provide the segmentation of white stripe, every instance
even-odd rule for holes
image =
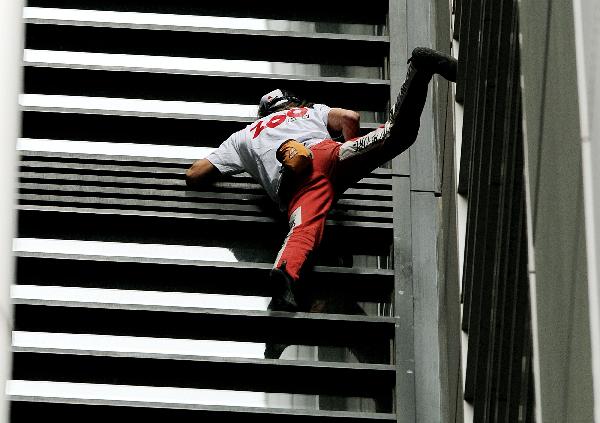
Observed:
[[[90,288],[53,286],[13,285],[11,288],[11,298],[17,300],[34,300],[67,301],[85,303],[166,306],[228,310],[249,310],[266,311],[269,298],[253,296],[229,295],[182,292],[170,292]],[[138,282],[143,285],[143,278]],[[167,279],[164,284],[168,284]]]
[[[183,29],[224,29],[258,31],[279,31],[306,34],[313,34],[318,32],[316,22],[306,21],[275,19],[267,19],[240,17],[228,17],[159,13],[94,10],[55,8],[25,7],[23,15],[24,19],[50,20],[76,24],[80,22],[93,23],[101,25],[109,25],[140,26],[173,27]],[[344,28],[331,31],[335,33],[345,33],[352,36],[375,36],[377,25],[351,23],[345,24]]]
[[[71,399],[93,399],[111,401],[142,401],[150,403],[196,404],[203,405],[262,407],[266,406],[264,393],[224,390],[138,386],[99,384],[37,381],[12,380],[7,383],[7,394],[13,396],[28,396]]]
[[[13,242],[13,251],[20,252],[54,253],[65,254],[76,254],[86,256],[153,258],[229,262],[238,262],[232,251],[226,248],[194,246],[149,244],[71,240],[25,238],[16,238]]]
[[[57,95],[29,94],[23,94],[19,96],[19,104],[24,107],[58,107],[68,109],[101,110],[123,112],[153,113],[176,114],[195,116],[203,116],[255,117],[258,106],[234,104],[176,101],[151,100],[116,98]]]
[[[68,22],[79,21],[101,23],[111,23],[166,26],[203,28],[219,28],[255,30],[269,30],[267,23],[270,25],[279,23],[281,27],[286,21],[278,21],[261,19],[220,17],[188,15],[129,12],[105,11],[51,8],[24,7],[24,19],[48,19]]]
[[[55,152],[79,154],[93,154],[115,156],[126,156],[188,159],[192,160],[206,158],[215,148],[203,147],[175,146],[134,143],[119,143],[61,140],[20,138],[17,142],[17,149],[21,151],[36,151]]]
[[[340,162],[358,157],[362,157],[369,154],[371,151],[381,147],[388,137],[391,126],[390,121],[386,121],[384,128],[379,128],[355,140],[345,142],[341,145],[338,153]]]
[[[597,189],[599,181],[595,178],[595,164],[598,157],[594,157],[592,130],[590,123],[590,112],[594,107],[594,95],[593,90],[588,89],[588,80],[586,60],[590,58],[586,54],[595,54],[591,51],[586,52],[585,39],[584,9],[581,0],[573,0],[577,76],[581,141],[582,173],[583,179],[585,222],[585,234],[587,253],[589,320],[590,332],[593,397],[595,402],[594,416],[595,422],[600,422],[600,283],[598,271],[598,254],[597,221],[600,216],[595,207],[596,199],[594,193]],[[600,83],[600,78],[595,79]]]
[[[264,61],[211,59],[199,58],[174,57],[139,55],[117,54],[59,51],[26,49],[24,53],[24,59],[26,63],[48,63],[68,65],[99,66],[107,66],[139,69],[140,68],[175,70],[202,71],[207,72],[235,72],[269,74],[274,73],[273,66],[278,64]],[[294,67],[305,68],[300,64],[294,64]]]
[[[273,268],[276,268],[287,246],[288,241],[292,234],[295,227],[296,227],[302,223],[302,210],[300,205],[290,216],[289,223],[290,229],[277,256],[274,262]]]
[[[12,342],[13,347],[30,348],[47,348],[63,350],[73,349],[77,350],[134,353],[153,353],[157,354],[216,357],[263,358],[265,343],[222,341],[161,338],[103,335],[56,333],[13,331]]]

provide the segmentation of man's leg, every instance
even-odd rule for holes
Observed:
[[[329,177],[337,161],[339,144],[331,141],[326,141],[312,148],[313,156],[313,168],[310,176],[295,194],[289,202],[289,214],[290,230],[277,257],[270,277],[273,288],[273,298],[267,310],[278,311],[296,311],[299,307],[296,296],[299,281],[302,269],[310,255],[320,244],[323,234],[327,215],[334,201],[334,191]],[[278,359],[288,344],[284,344],[267,342],[264,354],[265,358]]]
[[[274,269],[284,270],[294,281],[298,280],[303,266],[312,251],[319,245],[322,238],[327,215],[333,203],[334,194],[331,182],[326,177],[319,177],[304,188],[291,200],[289,218],[290,230],[276,259]]]
[[[339,143],[327,140],[311,148],[313,156],[311,173],[304,180],[294,191],[288,203],[288,215],[290,226],[290,230],[276,259],[271,276],[275,299],[280,302],[275,306],[282,310],[293,311],[297,306],[293,293],[294,286],[300,278],[301,270],[312,252],[317,248],[322,239],[326,218],[334,200],[334,191],[330,177],[337,163]]]
[[[304,296],[298,295],[298,282],[303,267],[310,255],[319,245],[323,235],[326,218],[333,201],[333,189],[329,180],[325,178],[321,178],[293,199],[289,221],[290,225],[290,230],[277,257],[275,264],[270,276],[274,294],[267,310],[274,311],[296,311],[300,308],[298,303],[301,299],[304,303]],[[289,344],[266,342],[264,356],[268,359],[278,359]]]
[[[434,73],[438,73],[450,81],[456,81],[456,60],[451,57],[427,48],[416,48],[409,60],[407,74],[396,101],[390,111],[388,121],[381,127],[361,137],[346,142],[340,147],[339,156],[339,165],[337,178],[339,187],[343,190],[366,175],[379,166],[395,157],[410,147],[416,139],[420,125],[420,118],[427,98],[428,86]]]

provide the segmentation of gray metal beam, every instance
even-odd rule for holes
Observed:
[[[394,316],[396,320],[395,343],[395,361],[397,368],[396,399],[396,411],[398,415],[398,423],[414,423],[416,419],[415,382],[414,316],[412,248],[411,205],[410,180],[406,177],[394,177],[394,195],[397,203],[403,205],[394,210],[394,258],[395,280],[394,303]]]
[[[426,105],[421,118],[421,126],[417,140],[409,152],[394,160],[394,200],[398,207],[394,211],[396,282],[396,315],[401,317],[396,342],[404,344],[395,351],[399,367],[399,377],[406,377],[398,386],[398,421],[415,422],[443,421],[442,372],[440,339],[440,274],[437,265],[442,265],[438,257],[438,238],[440,229],[438,196],[441,192],[443,145],[438,146],[436,133],[447,131],[445,108],[449,105],[447,91],[438,89],[444,86],[436,81],[431,86]],[[397,11],[396,33],[390,28],[391,63],[397,67],[390,69],[390,81],[394,95],[402,84],[407,60],[413,48],[417,46],[436,46],[436,25],[441,25],[439,37],[443,37],[446,28],[448,45],[450,40],[449,7],[441,2],[427,1],[423,2],[401,2],[390,7]]]
[[[416,386],[416,405],[417,415],[416,422],[427,422],[442,421],[441,387],[440,340],[439,336],[440,304],[437,241],[440,228],[438,219],[439,209],[439,199],[431,192],[411,192],[413,276],[414,313],[415,375],[419,382]]]
[[[419,134],[415,143],[410,150],[411,189],[421,191],[436,191],[437,187],[435,183],[438,164],[437,162],[433,101],[433,84],[430,84],[427,101],[422,113]],[[430,0],[415,2],[407,2],[407,56],[416,46],[435,47],[435,2]]]
[[[252,421],[259,421],[263,423],[278,423],[286,420],[301,423],[347,423],[392,422],[396,421],[396,415],[391,413],[375,413],[295,409],[202,405],[179,403],[169,403],[117,400],[109,400],[51,397],[42,398],[31,395],[11,395],[11,422],[22,423],[34,421],[42,415],[51,421],[60,421],[66,423],[77,423],[83,421],[91,423],[99,423],[107,421],[147,421],[159,419],[165,421],[176,421],[180,423],[189,423],[201,421],[218,421],[224,423],[234,423]]]
[[[399,423],[412,423],[416,422],[415,393],[415,362],[414,351],[412,259],[411,220],[410,171],[409,151],[392,160],[393,181],[394,215],[394,241],[393,245],[395,277],[394,306],[394,314],[396,321],[394,357],[397,369],[395,409]],[[407,0],[396,1],[390,0],[389,7],[390,50],[389,77],[391,84],[391,98],[395,99],[400,91],[406,71],[406,64],[408,57],[406,40],[407,16]]]
[[[213,357],[132,352],[60,349],[52,348],[27,347],[13,349],[14,357],[13,378],[17,380],[47,380],[80,383],[111,383],[121,385],[152,386],[159,377],[163,386],[202,389],[220,389],[242,391],[317,394],[371,398],[388,398],[392,395],[395,379],[395,369],[393,365],[381,364],[310,362],[309,361]],[[223,377],[224,374],[235,374],[237,377]]]

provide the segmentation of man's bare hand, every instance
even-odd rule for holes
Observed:
[[[191,188],[200,188],[214,181],[220,174],[217,168],[207,159],[199,159],[186,171],[185,178],[187,186]]]

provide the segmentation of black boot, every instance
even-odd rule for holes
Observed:
[[[270,271],[270,280],[273,296],[273,298],[270,305],[272,306],[271,310],[276,311],[286,311],[293,312],[298,310],[298,304],[294,292],[294,281],[285,270],[285,264],[280,268],[275,268]]]
[[[284,351],[289,345],[289,344],[266,343],[266,345],[264,353],[264,358],[267,359],[279,359],[280,357]]]
[[[437,73],[449,81],[456,82],[457,64],[457,60],[450,56],[435,50],[423,47],[418,47],[413,50],[409,63],[411,63],[420,71],[430,72],[432,74]]]
[[[413,56],[408,62],[407,73],[397,98],[390,110],[390,114],[383,131],[373,131],[374,137],[380,137],[384,138],[381,155],[384,162],[390,160],[410,147],[416,139],[420,125],[420,118],[427,99],[428,86],[434,73],[422,63],[417,67],[418,60]]]
[[[272,269],[270,273],[270,281],[273,297],[267,308],[268,311],[279,311],[294,312],[298,311],[298,304],[294,292],[294,280],[289,276],[285,270],[285,262],[282,267]],[[264,354],[265,359],[278,359],[289,344],[282,344],[267,342]]]
[[[264,358],[267,359],[279,359],[281,355],[284,351],[290,344],[278,343],[267,342],[265,345]],[[278,305],[274,305],[274,298],[269,304],[267,310],[277,311]]]
[[[270,342],[266,342],[265,346],[264,357],[266,359],[279,359],[283,351],[291,344],[274,343]],[[270,311],[296,311],[290,305],[281,300],[281,298],[274,296],[268,305],[267,310]]]

